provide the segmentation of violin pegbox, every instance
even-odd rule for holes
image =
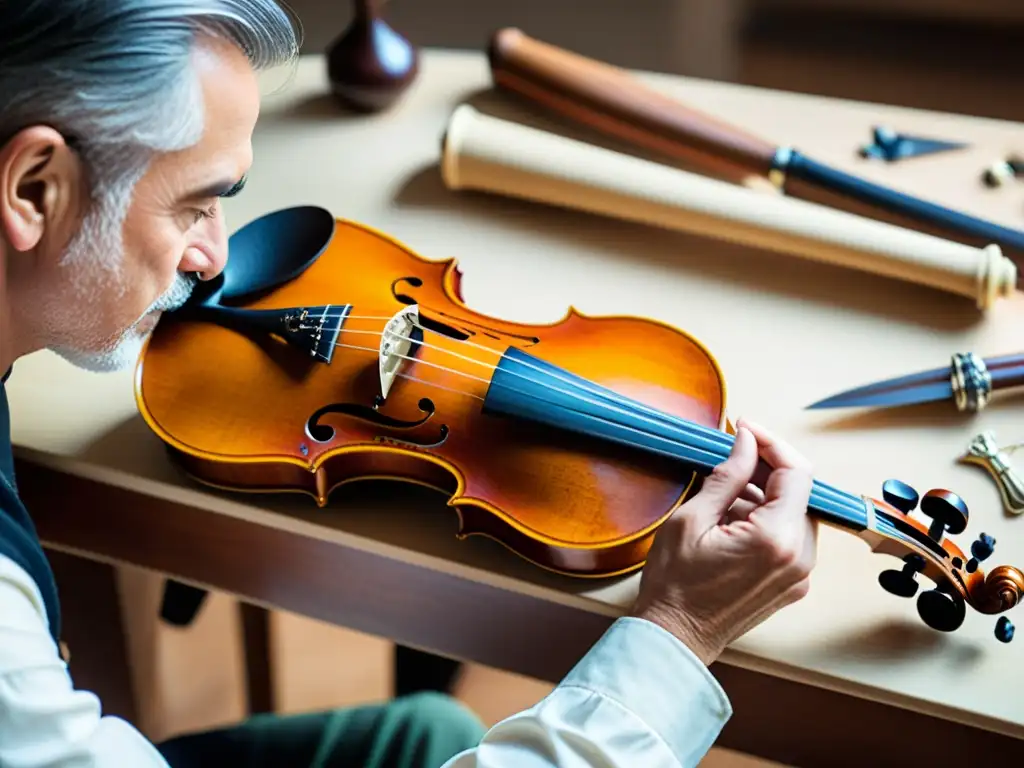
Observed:
[[[970,517],[968,507],[961,497],[946,489],[931,489],[921,497],[915,489],[900,480],[890,479],[882,487],[884,502],[900,513],[902,518],[880,511],[890,536],[903,544],[903,568],[882,570],[878,578],[879,584],[892,595],[903,598],[917,597],[918,614],[926,625],[937,631],[950,632],[957,630],[963,623],[968,605],[983,613],[1000,613],[1018,604],[1024,591],[1024,575],[1016,568],[1001,565],[986,576],[978,573],[980,563],[993,555],[996,539],[982,531],[971,545],[969,561],[949,538],[966,531]],[[1008,617],[1002,615],[996,623],[995,636],[1000,642],[1007,643],[1013,639],[1014,626]],[[927,575],[935,580],[936,587],[918,593],[917,575],[927,571]],[[914,511],[929,520],[923,521],[913,516]]]

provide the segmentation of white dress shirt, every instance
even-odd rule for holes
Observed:
[[[675,637],[652,623],[634,618],[620,618],[549,695],[536,705],[493,726],[476,747],[452,758],[444,768],[688,768],[697,765],[712,745],[732,712],[727,696],[705,666]],[[100,701],[93,693],[74,689],[67,666],[49,632],[42,597],[26,571],[9,559],[0,555],[0,765],[4,768],[169,768],[160,754],[137,730],[120,718],[102,715]]]

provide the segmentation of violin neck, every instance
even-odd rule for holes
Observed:
[[[531,421],[555,428],[625,445],[642,451],[678,459],[685,468],[705,476],[730,455],[735,436],[664,412],[615,392],[511,346],[503,355],[492,376],[483,407],[485,413]],[[864,498],[815,480],[812,488],[808,512],[829,524],[856,533],[864,531],[870,523]],[[872,515],[884,515],[884,511],[872,509]]]

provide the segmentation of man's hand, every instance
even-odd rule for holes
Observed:
[[[806,513],[813,480],[809,463],[791,447],[759,426],[740,420],[731,455],[706,478],[700,491],[678,509],[657,533],[643,571],[638,597],[631,614],[654,622],[674,634],[708,666],[733,641],[782,608],[804,597],[809,587],[809,575],[816,561],[817,523]],[[763,490],[751,482],[760,458],[772,468]]]

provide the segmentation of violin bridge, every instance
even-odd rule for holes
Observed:
[[[386,325],[382,334],[379,352],[379,373],[382,398],[386,399],[395,379],[406,363],[412,356],[422,340],[422,328],[420,324],[417,305],[411,305],[404,308],[392,317]]]

